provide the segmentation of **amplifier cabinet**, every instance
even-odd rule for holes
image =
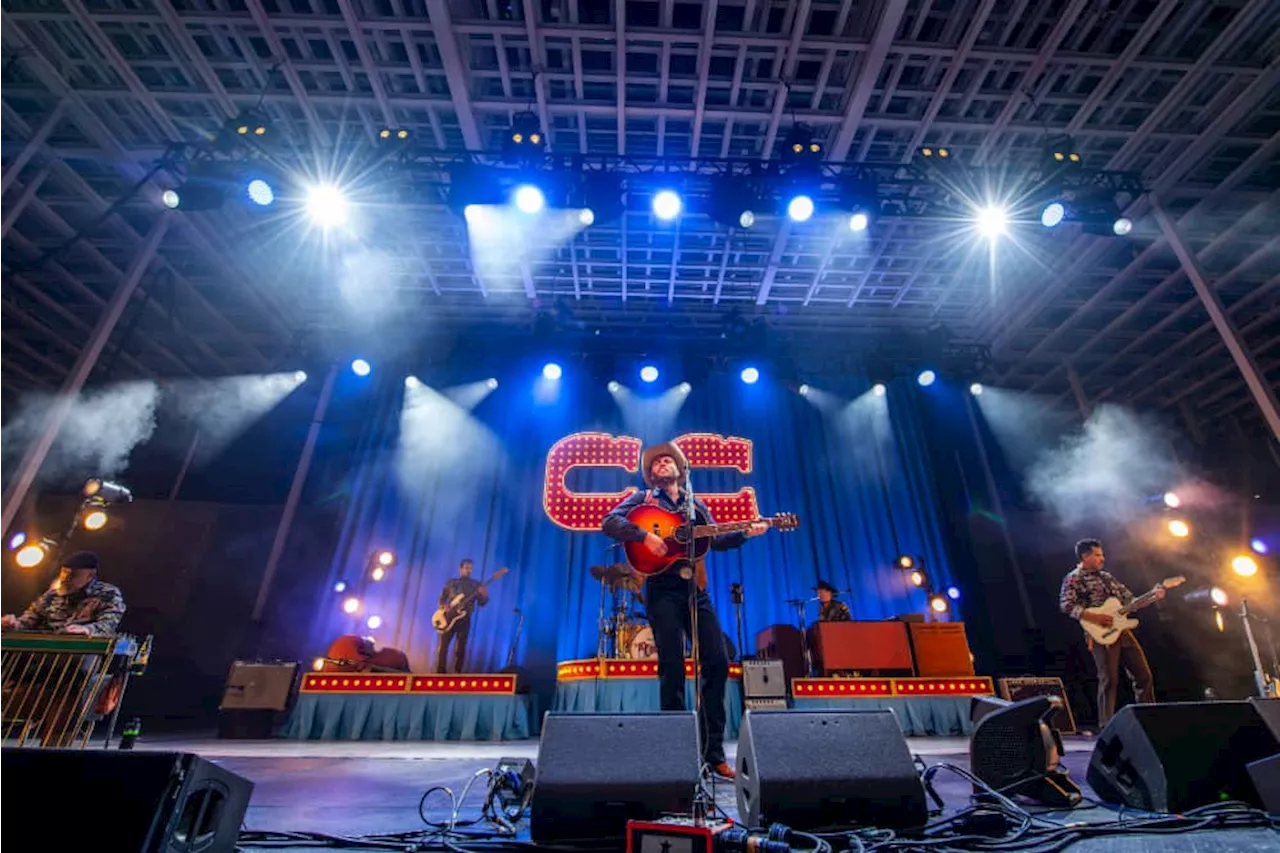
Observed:
[[[1062,680],[1056,677],[1011,677],[998,679],[998,687],[1001,697],[1007,700],[1016,702],[1036,696],[1054,696],[1061,700],[1061,707],[1057,709],[1049,719],[1050,724],[1062,734],[1075,734],[1077,730],[1073,715]]]

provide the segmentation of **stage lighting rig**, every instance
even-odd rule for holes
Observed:
[[[940,147],[924,146],[919,151],[920,156],[930,161],[945,161],[950,159],[951,153],[947,147]]]
[[[545,152],[545,138],[538,116],[531,112],[526,111],[515,114],[503,142],[503,157],[509,162],[527,164],[542,159]]]
[[[131,491],[125,486],[99,478],[92,478],[86,481],[82,489],[82,494],[86,501],[93,501],[103,505],[113,503],[125,503],[132,502],[133,498]]]
[[[820,166],[825,154],[825,150],[822,144],[818,141],[812,128],[802,124],[796,124],[789,130],[784,138],[782,157],[783,162],[793,166],[802,166],[816,171]]]
[[[402,146],[408,143],[410,136],[410,132],[402,128],[395,129],[391,128],[384,128],[379,131],[377,137],[379,144],[383,145]]]
[[[1048,161],[1055,166],[1070,167],[1082,167],[1083,163],[1082,158],[1076,147],[1073,139],[1069,135],[1060,134],[1049,137],[1046,141],[1046,156]]]

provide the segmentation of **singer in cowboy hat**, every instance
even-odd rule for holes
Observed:
[[[820,605],[819,621],[826,622],[843,622],[852,620],[851,613],[847,605],[843,602],[835,600],[835,596],[840,593],[832,584],[825,580],[819,580],[815,588],[818,594]]]
[[[685,711],[684,649],[686,636],[691,632],[689,580],[672,571],[648,577],[645,587],[647,613],[657,649],[661,710],[666,711]],[[628,497],[604,518],[603,532],[619,542],[642,542],[654,554],[660,556],[668,552],[664,539],[633,524],[627,514],[642,504],[655,505],[672,513],[687,513],[689,461],[681,449],[670,441],[641,450],[640,469],[646,488]],[[719,776],[732,779],[735,771],[727,764],[723,743],[726,722],[724,701],[729,662],[722,629],[706,591],[705,567],[700,560],[693,578],[697,584],[698,638],[702,669],[700,726],[704,765]],[[711,549],[721,551],[741,547],[747,539],[767,531],[767,525],[758,522],[743,532],[718,536],[710,542]],[[695,496],[693,500],[697,524],[715,523],[706,505]]]

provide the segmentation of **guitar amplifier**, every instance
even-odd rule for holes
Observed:
[[[1076,734],[1076,726],[1067,695],[1062,680],[1056,677],[1014,677],[998,679],[999,693],[1003,699],[1016,702],[1036,696],[1054,696],[1061,700],[1061,705],[1049,718],[1048,723],[1063,734]]]
[[[743,674],[743,691],[745,700],[783,700],[784,707],[787,694],[787,682],[782,661],[777,660],[747,660],[742,662]]]

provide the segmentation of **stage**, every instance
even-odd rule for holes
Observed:
[[[300,686],[298,700],[280,736],[296,740],[404,741],[513,741],[537,736],[542,712],[536,694],[519,693],[516,676],[508,674],[413,675],[415,674],[305,673]],[[969,704],[971,697],[993,694],[990,677],[961,678],[817,678],[792,680],[793,708],[813,710],[834,709],[893,710],[906,736],[961,736],[970,733]],[[559,662],[552,711],[586,713],[639,713],[660,711],[655,661],[592,658]],[[725,699],[726,737],[737,738],[744,708],[741,664],[731,663]],[[693,663],[686,660],[686,704],[692,708]]]
[[[247,830],[323,833],[346,836],[418,831],[425,828],[417,812],[422,793],[434,785],[449,786],[457,793],[478,770],[493,766],[501,756],[536,759],[538,743],[534,738],[497,744],[478,743],[376,742],[221,741],[213,739],[143,738],[137,749],[192,751],[252,780],[256,786],[244,823]],[[1083,840],[1070,849],[1084,853],[1123,850],[1127,853],[1203,853],[1208,850],[1256,853],[1280,850],[1280,838],[1268,829],[1222,829],[1166,835],[1148,834]],[[963,738],[910,738],[909,748],[930,766],[942,761],[968,768],[967,741]],[[937,789],[950,813],[969,803],[970,786],[956,775],[943,772],[937,776]],[[1082,787],[1093,740],[1086,737],[1067,737],[1065,762]],[[1069,813],[1070,820],[1097,823],[1113,821],[1117,816],[1115,807],[1089,807]],[[732,816],[736,816],[735,796],[731,782],[716,786],[716,803]],[[474,790],[462,808],[461,818],[472,818],[484,794]],[[426,817],[443,821],[449,814],[435,797],[426,806]],[[729,742],[727,749],[732,762],[737,745]],[[527,841],[527,830],[522,830],[516,838]],[[301,843],[291,849],[316,849]],[[269,849],[246,845],[243,851]],[[1049,817],[1066,818],[1065,813],[1052,813]]]

